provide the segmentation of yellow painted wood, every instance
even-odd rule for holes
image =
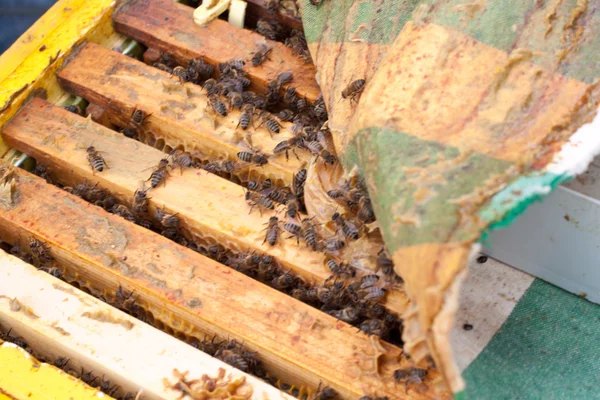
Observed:
[[[11,46],[0,58],[0,128],[8,121],[35,89],[45,89],[49,100],[52,94],[60,92],[54,74],[64,61],[75,45],[86,39],[92,41],[105,41],[115,37],[110,21],[117,0],[63,0],[58,2]],[[0,156],[4,155],[9,148],[0,141]]]
[[[54,366],[39,362],[22,349],[11,343],[5,342],[0,347],[0,387],[6,395],[0,395],[0,399],[20,399],[36,400],[65,399],[69,398],[82,400],[103,398],[104,399],[112,399],[98,390],[94,389]]]

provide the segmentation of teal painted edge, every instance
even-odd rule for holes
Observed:
[[[557,174],[545,172],[520,177],[509,185],[503,190],[492,197],[488,206],[481,211],[480,215],[489,225],[487,229],[483,233],[480,241],[484,241],[488,236],[491,231],[507,227],[515,221],[517,217],[523,213],[529,205],[537,201],[540,201],[553,191],[557,186],[570,180],[573,176],[566,174]]]
[[[454,399],[457,400],[467,400],[467,396],[465,391],[462,391],[454,394]]]

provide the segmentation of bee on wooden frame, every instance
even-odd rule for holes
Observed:
[[[156,188],[161,183],[165,184],[166,178],[169,174],[170,167],[168,158],[162,158],[156,168],[151,175],[147,181],[150,181],[152,188]]]
[[[87,155],[87,159],[92,169],[93,175],[96,172],[102,172],[105,168],[109,168],[104,159],[99,153],[93,145],[91,145],[86,149]]]
[[[254,54],[252,58],[252,64],[255,68],[256,67],[263,64],[269,57],[269,53],[273,50],[264,43],[259,45],[257,50]]]
[[[356,101],[356,97],[361,94],[364,89],[366,83],[366,79],[358,79],[350,82],[342,92],[342,98],[345,99],[349,98],[352,101]]]

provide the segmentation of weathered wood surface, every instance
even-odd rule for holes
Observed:
[[[320,91],[315,78],[316,71],[313,65],[292,54],[292,50],[281,43],[267,40],[268,46],[273,48],[269,60],[259,67],[253,67],[250,61],[259,44],[265,42],[265,38],[257,33],[236,27],[225,21],[217,19],[204,26],[195,25],[192,18],[193,8],[169,0],[136,0],[124,7],[114,15],[114,24],[116,30],[143,43],[147,46],[173,55],[178,63],[186,65],[189,59],[203,55],[208,63],[215,64],[235,59],[246,60],[246,69],[257,88],[265,89],[267,81],[273,79],[279,74],[286,71],[291,71],[295,74],[292,86],[296,87],[298,94],[313,102],[318,96]]]
[[[37,355],[53,361],[60,357],[66,357],[69,361],[65,369],[79,373],[82,369],[121,387],[118,394],[143,392],[143,399],[178,399],[181,393],[163,385],[164,379],[174,384],[177,380],[172,371],[176,369],[182,373],[187,371],[190,379],[199,378],[204,374],[213,377],[218,376],[220,368],[224,369],[231,382],[242,378],[246,383],[239,388],[240,393],[252,394],[247,398],[262,399],[292,399],[273,387],[218,360],[162,332],[36,268],[0,250],[0,294],[0,322],[3,327],[11,327],[11,335],[22,337]],[[63,391],[69,386],[78,387],[73,377],[61,371],[55,371],[52,380],[45,383],[47,391],[63,380]],[[82,399],[83,388],[76,392],[57,392],[52,395],[58,398],[71,394],[73,398]],[[28,380],[29,390],[38,385]],[[102,384],[97,380],[95,384]]]
[[[404,392],[398,390],[392,378],[393,370],[409,364],[398,348],[370,338],[351,326],[211,260],[87,203],[26,173],[21,173],[15,188],[18,200],[11,209],[0,211],[0,239],[9,242],[22,241],[32,236],[49,243],[57,260],[69,268],[68,275],[77,274],[77,279],[114,290],[120,285],[139,294],[139,304],[151,312],[154,320],[192,336],[201,337],[206,333],[243,341],[250,350],[259,352],[268,369],[287,380],[315,387],[321,382],[331,385],[348,398],[356,398],[366,393],[376,393],[394,398],[405,397]],[[140,175],[140,169],[153,164],[162,156],[159,152],[36,99],[4,131],[10,144],[31,154],[61,175],[75,181],[87,178],[123,198],[129,198],[148,171]],[[151,193],[153,204],[165,204],[168,212],[178,212],[187,225],[202,223],[207,230],[204,234],[221,239],[221,229],[232,230],[230,240],[239,242],[250,236],[248,231],[232,229],[237,220],[247,220],[242,224],[255,232],[263,227],[255,215],[245,216],[238,211],[245,205],[227,200],[222,196],[233,192],[232,183],[213,176],[209,178],[222,181],[218,186],[206,186],[207,173],[187,170],[181,175],[174,173],[165,186]],[[92,176],[85,157],[85,148],[92,142],[104,154],[110,169]],[[281,256],[296,252],[294,263],[305,262],[310,253],[295,245],[269,252]],[[208,211],[196,222],[189,216],[199,208]],[[437,373],[432,373],[430,385],[439,384]],[[429,397],[440,392],[433,389],[421,395]],[[48,113],[36,113],[36,108],[45,109]],[[385,355],[376,355],[383,347]]]
[[[153,133],[172,148],[182,145],[189,151],[196,151],[201,155],[237,160],[236,154],[247,149],[243,143],[245,132],[240,128],[236,130],[240,113],[232,110],[226,117],[216,116],[207,103],[207,97],[201,87],[190,83],[180,84],[176,77],[123,55],[94,44],[87,44],[78,54],[59,74],[59,81],[65,89],[105,109],[112,123],[119,126],[127,126],[132,113],[137,108],[149,115],[144,126],[145,131]],[[256,172],[270,177],[280,183],[290,184],[294,173],[309,160],[308,152],[300,151],[297,153],[303,161],[298,161],[293,155],[288,161],[283,154],[269,159],[269,163],[261,167],[252,167]],[[290,124],[282,123],[284,128],[281,134],[271,137],[264,127],[258,128],[259,122],[255,121],[257,129],[249,128],[254,146],[269,154],[279,142],[290,138],[292,134],[286,129]]]
[[[127,203],[131,201],[133,194],[149,177],[153,169],[165,154],[81,117],[49,104],[40,99],[33,99],[3,131],[3,137],[12,146],[32,156],[55,171],[64,184],[73,185],[87,180],[108,189],[118,198]],[[149,192],[152,209],[165,207],[168,212],[179,214],[183,226],[193,234],[210,243],[220,243],[238,251],[272,255],[286,268],[310,282],[321,283],[330,276],[323,254],[311,251],[304,245],[297,245],[294,239],[282,240],[274,247],[263,242],[265,223],[271,214],[264,211],[262,217],[257,208],[249,215],[250,208],[244,198],[244,192],[240,186],[203,170],[173,170],[165,183]],[[93,143],[102,154],[110,168],[100,173],[93,174],[86,157],[85,149]],[[409,302],[402,291],[393,291],[388,294],[385,305],[391,310],[400,314],[406,311]]]
[[[267,0],[246,0],[247,8],[245,21],[245,25],[255,28],[257,20],[262,18],[269,20],[275,19],[282,27],[288,30],[296,29],[301,30],[303,29],[302,25],[302,21],[299,16],[296,18],[288,14],[277,12],[271,13],[266,6]]]

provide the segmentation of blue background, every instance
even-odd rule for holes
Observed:
[[[54,0],[0,0],[0,53],[3,53],[23,33],[56,1]]]

